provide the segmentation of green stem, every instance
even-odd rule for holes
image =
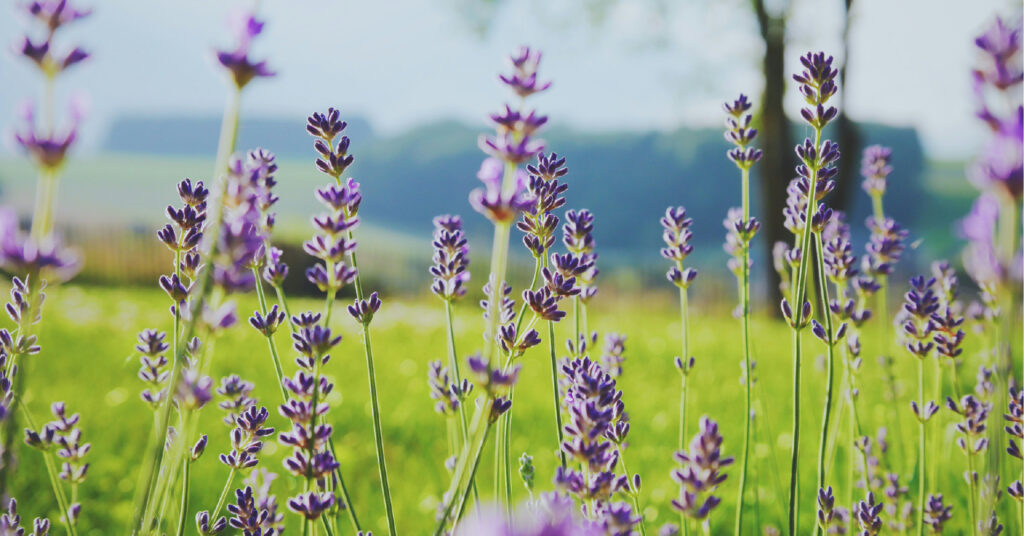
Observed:
[[[800,332],[805,319],[803,317],[803,305],[806,299],[809,249],[811,242],[811,225],[816,208],[815,190],[816,192],[817,170],[816,166],[809,166],[810,175],[809,187],[804,226],[800,243],[801,256],[797,271],[796,284],[793,289],[793,297],[792,307],[795,323],[793,330],[793,345],[794,349],[793,370],[793,414],[792,437],[793,444],[791,457],[788,516],[788,535],[795,536],[798,532],[798,521],[796,505],[798,500],[800,408],[801,341]],[[820,148],[821,131],[815,128],[815,148]]]
[[[64,525],[67,532],[70,536],[77,536],[77,530],[74,523],[71,522],[70,510],[68,502],[60,483],[56,466],[50,452],[46,451],[41,452],[43,457],[51,487],[53,491],[62,515],[61,521]],[[27,407],[19,399],[15,399],[21,408],[25,421],[32,430],[38,430],[38,429]]]
[[[148,508],[154,489],[155,480],[163,461],[164,447],[171,406],[169,399],[179,379],[181,371],[180,363],[184,360],[183,349],[184,345],[180,345],[174,357],[168,385],[168,399],[165,403],[150,440],[149,450],[140,477],[139,491],[132,523],[132,533],[136,534],[144,530],[143,517]],[[241,91],[236,89],[231,96],[223,118],[217,158],[213,173],[214,187],[221,192],[223,191],[223,175],[227,167],[228,158],[234,149],[237,136]],[[190,315],[183,332],[183,340],[189,340],[194,336],[204,303],[212,287],[212,271],[208,262],[200,273],[196,286],[197,291],[192,301]],[[223,206],[218,201],[213,208],[213,217],[208,220],[206,233],[204,237],[205,243],[209,245],[210,258],[214,257],[218,248],[218,238],[220,223],[223,216]],[[218,199],[219,195],[211,197]]]
[[[679,433],[678,450],[683,450],[685,447],[687,427],[688,397],[689,352],[688,347],[688,293],[686,288],[680,286],[679,290],[680,296],[681,347],[682,353],[681,358],[683,365],[681,384],[680,413],[680,424]]]
[[[742,313],[742,335],[744,352],[745,394],[744,436],[739,488],[738,493],[734,535],[741,536],[743,527],[743,510],[748,471],[751,428],[752,390],[750,336],[750,307],[749,240],[743,243],[743,250],[741,272],[742,278],[741,291]],[[750,220],[749,195],[749,168],[744,166],[741,170],[742,186],[742,207],[744,225]]]
[[[634,486],[632,476],[628,469],[623,449],[621,444],[616,444],[616,446],[623,469],[628,481],[629,491],[632,500],[635,515],[640,516],[640,530],[641,536],[646,536],[645,519],[641,509],[639,497],[639,490]]]
[[[235,468],[231,468],[226,481],[214,510],[210,513],[211,519],[215,520],[225,506],[227,498],[237,471]]]
[[[267,341],[270,353],[277,378],[277,384],[285,401],[289,398],[287,391],[283,383],[284,377],[284,373],[280,358],[275,344],[273,338],[273,334],[268,332],[265,336]],[[266,319],[268,312],[268,308],[260,274],[257,268],[253,266],[252,271],[255,278],[255,287],[261,313]]]
[[[36,199],[31,228],[30,236],[37,245],[50,235],[53,227],[53,209],[55,204],[58,179],[56,170],[48,168],[40,168],[37,186]]]
[[[189,485],[191,460],[186,458],[183,463],[181,499],[181,505],[178,523],[177,535],[182,536],[185,534],[186,520],[188,515],[189,495]]]
[[[458,356],[455,342],[453,312],[453,303],[449,300],[444,300],[445,307],[449,361],[456,385],[461,385],[461,379]],[[468,440],[468,421],[466,413],[463,393],[458,409],[462,443]],[[472,484],[474,499],[479,502],[479,496],[476,484],[474,481]],[[460,452],[457,446],[453,454]]]
[[[917,532],[918,536],[923,536],[924,532],[925,492],[926,494],[926,432],[925,421],[924,382],[924,377],[925,357],[918,358],[918,374],[919,406],[921,413],[918,417],[919,423],[919,460],[918,471],[919,475],[918,488],[918,517]]]
[[[551,371],[553,395],[553,402],[557,436],[557,451],[559,455],[561,466],[563,469],[567,467],[567,460],[565,452],[562,450],[563,436],[563,429],[561,415],[561,403],[558,385],[558,369],[555,344],[554,339],[555,334],[553,321],[547,321],[548,331],[548,342]]]
[[[816,286],[819,290],[819,298],[824,314],[826,337],[826,357],[827,361],[826,370],[826,391],[818,454],[817,483],[818,489],[825,489],[825,455],[832,409],[832,405],[834,385],[834,334],[832,314],[829,308],[829,296],[823,254],[823,242],[820,233],[814,233],[815,245],[815,256],[820,284]],[[821,529],[820,524],[815,531],[820,533]]]
[[[511,425],[511,411],[507,411],[504,416],[503,447],[502,457],[504,464],[504,500],[507,512],[510,517],[512,513],[511,482],[510,445]],[[514,384],[509,391],[509,401],[512,402],[514,395]]]

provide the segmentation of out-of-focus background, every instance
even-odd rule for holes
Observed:
[[[366,254],[386,258],[376,286],[395,292],[424,292],[431,216],[449,211],[466,215],[471,241],[486,245],[486,220],[471,212],[466,200],[481,156],[475,145],[487,113],[499,108],[506,96],[494,77],[505,54],[522,43],[544,50],[542,72],[555,86],[534,104],[551,119],[544,136],[550,149],[566,155],[571,169],[569,205],[593,210],[605,283],[625,290],[654,285],[661,277],[657,216],[668,203],[686,205],[695,221],[695,263],[709,273],[724,272],[722,218],[738,200],[739,180],[725,156],[721,103],[743,92],[751,95],[764,122],[761,145],[778,147],[756,169],[754,214],[767,226],[759,246],[787,238],[778,211],[793,165],[790,148],[807,134],[799,123],[782,124],[778,111],[794,118],[801,101],[793,89],[760,102],[766,87],[788,86],[798,56],[811,49],[829,51],[844,67],[840,106],[844,114],[830,134],[840,142],[844,156],[839,191],[830,202],[849,211],[856,238],[869,204],[859,185],[859,148],[879,142],[893,147],[895,168],[886,205],[918,242],[908,260],[957,256],[959,248],[954,221],[967,211],[973,191],[964,178],[964,165],[984,139],[985,131],[973,115],[968,71],[975,58],[971,40],[996,13],[1020,8],[1012,2],[841,0],[614,1],[405,0],[393,2],[264,2],[258,8],[268,24],[255,49],[279,75],[249,87],[244,99],[240,148],[265,147],[281,159],[279,239],[297,246],[309,231],[308,216],[315,208],[311,190],[320,183],[303,123],[309,113],[336,105],[348,121],[356,163],[352,170],[365,189]],[[87,22],[69,27],[66,39],[84,45],[93,55],[86,67],[72,69],[59,81],[58,103],[75,97],[90,109],[60,191],[58,223],[87,256],[80,282],[151,284],[166,262],[153,233],[180,177],[207,178],[227,86],[213,59],[213,49],[233,44],[225,23],[240,5],[227,2],[104,2]],[[41,84],[31,65],[14,53],[0,58],[0,126],[18,124],[18,102],[39,94]],[[27,216],[37,176],[9,142],[0,151],[0,198]],[[0,40],[14,42],[25,22],[10,6],[0,21]],[[756,270],[755,292],[765,297],[773,288],[768,270]]]
[[[988,135],[974,113],[969,72],[976,58],[973,40],[1000,13],[1020,21],[1020,2],[993,0],[416,0],[304,2],[264,0],[257,11],[267,24],[251,55],[266,60],[278,76],[250,83],[243,97],[239,149],[263,147],[278,155],[278,225],[272,241],[286,249],[294,311],[319,309],[324,299],[302,280],[315,189],[327,182],[316,169],[305,117],[334,105],[348,122],[354,175],[363,184],[359,260],[365,288],[380,290],[386,304],[373,321],[385,443],[401,534],[427,534],[446,483],[444,425],[427,394],[427,362],[446,353],[442,306],[428,294],[433,215],[462,213],[470,239],[474,293],[486,277],[490,225],[466,201],[482,158],[476,141],[509,94],[496,80],[505,56],[523,43],[544,50],[541,75],[555,84],[530,102],[551,119],[542,136],[550,149],[568,158],[568,207],[594,211],[601,287],[591,313],[596,330],[628,335],[626,371],[619,382],[631,419],[630,468],[643,475],[642,508],[650,529],[677,517],[668,504],[679,489],[668,477],[676,444],[679,378],[671,361],[681,343],[675,288],[664,280],[659,219],[667,205],[685,205],[693,219],[695,253],[687,261],[702,270],[695,287],[690,351],[697,359],[690,419],[707,412],[721,423],[727,455],[739,453],[744,419],[738,322],[728,314],[736,303],[735,282],[725,267],[723,218],[740,197],[740,175],[726,157],[722,103],[746,92],[754,103],[766,157],[755,168],[753,214],[764,224],[755,241],[754,305],[761,313],[778,310],[769,251],[774,240],[789,239],[779,213],[795,165],[791,149],[809,133],[799,120],[800,99],[790,76],[807,50],[825,50],[843,66],[838,104],[843,114],[828,133],[843,150],[839,187],[828,203],[849,213],[856,253],[862,253],[869,200],[860,187],[860,152],[868,144],[885,144],[894,150],[885,210],[911,231],[910,247],[892,280],[894,302],[913,273],[939,258],[957,259],[963,246],[956,227],[977,194],[964,169]],[[83,534],[118,534],[126,526],[152,416],[139,398],[134,336],[142,328],[170,329],[169,302],[155,281],[172,266],[170,253],[154,236],[182,178],[209,180],[228,87],[212,51],[235,44],[227,20],[250,2],[92,0],[93,15],[61,32],[63,42],[81,44],[93,57],[59,77],[56,103],[89,103],[78,141],[61,177],[56,226],[84,255],[84,269],[71,284],[48,290],[39,356],[18,363],[27,378],[24,403],[41,422],[55,399],[82,413],[84,435],[92,444],[90,477],[81,489]],[[767,314],[757,314],[753,326],[753,359],[757,361],[751,481],[756,525],[784,526],[791,395],[789,329]],[[341,463],[351,487],[354,508],[375,533],[385,527],[376,474],[368,391],[356,324],[339,313],[331,326],[346,337],[325,373],[339,385],[327,399]],[[549,490],[556,462],[547,355],[527,354],[517,392],[512,452],[534,454],[539,492]],[[241,324],[218,341],[210,375],[240,374],[256,383],[256,394],[278,428],[276,380],[262,340],[243,321],[256,306],[253,295],[239,295]],[[213,455],[230,448],[219,410],[209,407],[199,423],[211,444],[194,472],[189,513],[212,507],[228,470]],[[893,404],[882,397],[883,368],[871,364],[895,344],[877,320],[865,337],[864,432],[873,434],[894,415]],[[18,102],[42,93],[41,79],[28,62],[13,53],[0,55],[0,127],[7,131],[21,122]],[[17,454],[9,490],[19,498],[23,517],[58,514],[35,452],[23,447]],[[10,142],[0,148],[0,203],[29,219],[38,176]],[[807,356],[803,394],[815,410],[802,413],[804,445],[815,444],[825,375],[822,358]],[[968,532],[962,456],[934,484],[959,510],[949,532]],[[482,321],[473,299],[457,306],[455,334],[462,357],[479,347]],[[275,485],[281,502],[300,485],[280,469],[285,449],[269,440],[259,464],[283,475]],[[29,26],[11,1],[0,7],[0,44],[13,43]],[[804,528],[813,525],[814,474],[805,468],[800,487]],[[520,289],[529,278],[526,252],[515,242],[509,279]],[[916,362],[900,354],[894,373],[902,393],[911,392]],[[712,533],[726,530],[736,507],[727,500],[716,512]],[[481,465],[482,497],[491,499],[491,447]],[[971,333],[964,356],[979,356],[986,343]],[[739,476],[734,473],[719,491],[733,498]],[[801,465],[813,468],[814,448],[803,448]],[[558,347],[571,336],[565,322],[558,329]],[[286,335],[276,340],[289,370]],[[950,432],[943,435],[942,452],[955,450]],[[517,480],[513,495],[517,503],[528,496]],[[975,297],[965,276],[964,302]]]

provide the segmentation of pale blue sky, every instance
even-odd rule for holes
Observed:
[[[590,25],[581,13],[585,1],[509,0],[498,6],[491,31],[481,38],[472,27],[481,13],[466,9],[481,3],[470,0],[306,1],[263,0],[260,10],[268,25],[255,50],[281,73],[275,80],[255,82],[245,95],[245,113],[274,116],[300,116],[329,105],[367,117],[379,131],[392,132],[443,117],[478,123],[507,96],[494,80],[504,54],[523,43],[544,49],[543,75],[556,81],[553,90],[535,102],[555,123],[595,131],[675,128],[680,125],[718,125],[721,101],[741,91],[757,95],[762,81],[757,70],[760,45],[747,0],[620,0],[603,21]],[[854,118],[919,127],[929,153],[942,158],[963,158],[976,148],[985,134],[973,118],[967,74],[974,57],[971,39],[998,11],[1009,12],[1020,3],[997,0],[856,0],[848,110]],[[212,61],[212,47],[231,45],[225,30],[228,13],[246,2],[197,0],[81,0],[97,9],[92,17],[73,26],[59,43],[82,43],[95,57],[61,79],[60,94],[86,92],[92,107],[84,142],[87,151],[117,114],[220,114],[226,85]],[[791,60],[807,49],[837,50],[841,16],[840,0],[796,0],[789,33]],[[39,92],[40,83],[27,63],[11,54],[0,56],[0,125],[10,127],[18,102]],[[0,44],[16,42],[26,22],[7,1],[0,19]]]

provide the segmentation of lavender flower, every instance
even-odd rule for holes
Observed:
[[[0,268],[9,273],[21,275],[26,286],[33,280],[43,285],[43,282],[57,283],[70,280],[81,268],[81,256],[77,250],[65,246],[59,236],[52,234],[40,240],[25,235],[19,228],[17,217],[14,212],[0,207]]]
[[[0,534],[6,535],[21,536],[26,534],[25,529],[20,526],[21,522],[21,518],[17,511],[17,501],[12,498],[8,501],[7,510],[0,515]],[[33,523],[33,531],[29,536],[46,536],[50,528],[50,523],[48,519],[36,517]]]
[[[506,188],[504,184],[505,167],[498,158],[488,158],[483,161],[476,177],[484,184],[483,188],[474,189],[471,193],[469,199],[474,209],[485,216],[494,223],[511,223],[520,213],[528,211],[536,204],[527,189],[528,180],[527,173],[517,168],[512,172],[511,187]],[[540,149],[534,152],[539,153]]]
[[[584,505],[584,515],[612,529],[609,534],[632,534],[632,529],[641,521],[627,504],[613,502],[614,494],[621,491],[632,494],[628,475],[615,474],[620,452],[616,446],[623,442],[628,431],[628,421],[616,382],[599,364],[584,356],[563,364],[564,405],[568,416],[568,423],[564,426],[565,438],[561,447],[565,454],[582,464],[583,471],[562,466],[557,469],[555,480],[559,488],[573,495]]]
[[[1021,30],[1018,24],[1009,23],[1001,18],[996,18],[988,29],[974,41],[980,52],[978,65],[972,72],[973,87],[977,102],[977,116],[989,126],[993,133],[988,146],[970,168],[968,174],[970,180],[982,190],[1001,189],[1019,201],[1024,190],[1024,155],[1020,146],[1024,141],[1024,109],[1021,105],[1020,85],[1024,77],[1019,62],[1021,46]]]
[[[227,519],[222,516],[215,520],[211,526],[209,511],[201,511],[197,513],[195,520],[198,533],[202,536],[211,536],[222,532],[227,526]]]
[[[528,165],[526,169],[529,175],[528,192],[535,201],[535,206],[523,213],[522,218],[515,226],[524,233],[523,243],[536,259],[543,259],[555,242],[555,233],[560,219],[553,212],[565,205],[564,194],[568,188],[568,184],[558,181],[570,171],[565,166],[565,158],[553,153],[546,155],[542,153],[537,156],[537,163]]]
[[[168,360],[165,353],[169,348],[169,344],[165,342],[166,334],[156,330],[148,329],[141,332],[138,336],[139,343],[135,349],[141,353],[140,361],[142,365],[137,376],[148,386],[141,393],[141,398],[149,404],[153,410],[157,409],[166,397],[167,391],[166,386],[170,373],[167,368]]]
[[[622,374],[622,366],[625,361],[625,355],[624,357],[626,336],[618,333],[608,333],[605,337],[605,352],[601,359],[602,364],[609,375],[613,378],[619,378]]]
[[[262,438],[273,434],[274,429],[264,426],[270,414],[264,406],[257,409],[255,405],[251,405],[235,417],[235,426],[230,435],[232,449],[230,453],[220,455],[220,461],[233,469],[242,470],[254,467],[258,462],[257,454],[262,450],[263,445]]]
[[[580,518],[578,510],[564,493],[550,492],[541,495],[536,504],[528,504],[521,507],[510,517],[505,514],[505,510],[496,508],[482,512],[478,515],[467,517],[457,528],[454,534],[458,536],[468,536],[482,534],[497,536],[601,536],[618,533],[609,531],[600,524]]]
[[[593,215],[589,210],[583,209],[578,211],[570,210],[565,213],[566,222],[563,227],[563,242],[568,251],[577,258],[581,266],[588,266],[577,277],[578,288],[580,289],[580,298],[583,302],[587,302],[598,292],[594,282],[599,272],[596,266],[597,255],[594,251],[596,245],[593,236]]]
[[[271,486],[277,475],[264,468],[258,468],[250,473],[245,480],[245,486],[253,488],[253,496],[256,508],[261,512],[265,512],[261,526],[264,536],[271,530],[280,535],[284,528],[283,523],[284,515],[278,512],[276,496],[271,493]]]
[[[60,130],[48,129],[36,124],[36,116],[33,104],[29,103],[21,111],[22,126],[14,134],[14,140],[21,148],[30,157],[37,167],[49,173],[55,173],[61,169],[66,161],[67,155],[77,139],[79,125],[84,115],[82,104],[73,101],[70,112],[70,123]]]
[[[892,172],[892,167],[890,163],[892,152],[890,148],[879,145],[872,145],[863,150],[861,173],[865,179],[862,183],[862,188],[872,197],[880,197],[886,192],[888,175]]]
[[[430,289],[441,299],[450,301],[464,296],[466,292],[465,286],[471,277],[468,270],[469,260],[469,249],[468,242],[463,232],[461,216],[443,215],[434,218],[433,222],[435,227],[432,244],[434,248],[433,264],[430,269],[434,282]]]
[[[508,59],[513,72],[507,75],[499,75],[499,79],[516,93],[520,98],[525,98],[548,89],[551,85],[551,81],[539,82],[537,76],[537,72],[542,55],[540,51],[532,50],[524,45]]]
[[[347,135],[342,135],[335,144],[335,138],[344,131],[348,123],[340,119],[340,112],[331,106],[324,114],[316,112],[308,117],[306,129],[309,134],[315,137],[314,148],[319,155],[316,164],[317,168],[324,173],[332,177],[340,184],[341,178],[345,171],[354,162],[354,156],[348,154],[350,140]]]
[[[667,273],[666,277],[677,286],[684,289],[688,288],[697,275],[697,270],[692,268],[683,268],[682,264],[685,259],[693,250],[693,246],[689,244],[692,234],[689,228],[692,224],[692,219],[687,217],[685,207],[668,207],[664,217],[659,221],[664,229],[662,234],[666,247],[661,249],[661,256],[676,263]]]
[[[306,278],[322,291],[333,295],[345,285],[355,281],[357,271],[346,264],[346,256],[356,248],[356,242],[350,239],[348,233],[359,224],[358,211],[362,199],[358,183],[350,178],[345,185],[328,185],[316,191],[317,198],[329,209],[329,213],[322,214],[313,219],[317,232],[313,238],[304,243],[304,251],[322,261],[306,271]]]
[[[264,262],[268,234],[273,225],[273,217],[267,212],[276,198],[270,191],[276,183],[274,177],[277,167],[273,155],[260,149],[248,153],[245,159],[234,159],[229,166],[225,189],[223,221],[219,235],[218,257],[214,259],[214,282],[228,293],[249,290],[255,283],[254,268],[258,273]]]
[[[987,427],[987,420],[992,407],[990,403],[985,403],[980,401],[972,395],[965,395],[958,403],[948,396],[946,404],[951,411],[961,416],[963,420],[955,426],[961,437],[957,439],[957,443],[967,456],[971,457],[986,450],[989,441],[985,434]],[[973,474],[971,480],[977,477]]]
[[[725,104],[724,108],[727,113],[725,138],[736,147],[727,152],[728,156],[740,169],[749,170],[762,156],[762,150],[747,146],[757,137],[757,130],[751,127],[753,115],[748,113],[752,106],[747,97],[742,94],[734,102]]]
[[[883,505],[875,502],[875,497],[873,493],[869,491],[865,499],[858,502],[854,507],[854,515],[861,530],[860,536],[874,536],[880,534],[883,526],[883,522],[879,515],[882,509]]]
[[[938,298],[935,294],[933,288],[936,282],[934,278],[927,279],[923,276],[916,276],[910,280],[911,290],[906,293],[906,302],[903,310],[909,315],[903,326],[903,331],[912,340],[906,344],[907,351],[919,359],[927,357],[933,347],[933,343],[929,341],[934,325],[931,320],[931,316],[937,312],[939,307]]]
[[[866,219],[866,224],[870,231],[870,239],[866,246],[867,253],[862,262],[862,272],[874,276],[885,276],[891,274],[894,266],[900,259],[905,249],[905,242],[908,236],[908,232],[892,219],[887,217],[879,220],[873,216]]]
[[[929,528],[932,534],[941,534],[944,528],[944,524],[952,518],[952,506],[944,505],[942,493],[935,495],[929,495],[923,515],[923,521]]]
[[[230,526],[241,531],[244,536],[273,536],[278,533],[276,529],[264,527],[270,515],[269,511],[258,506],[251,486],[247,486],[243,489],[239,489],[235,491],[236,502],[227,506],[228,511],[233,515],[229,521]]]
[[[249,58],[252,41],[262,32],[264,23],[256,19],[254,15],[246,13],[238,13],[231,22],[232,29],[236,37],[236,45],[234,50],[229,51],[225,50],[216,52],[217,60],[228,72],[231,76],[235,86],[239,91],[255,78],[274,76],[274,72],[269,69],[265,61],[256,61]]]
[[[434,360],[429,363],[429,370],[428,383],[431,389],[430,397],[436,401],[435,410],[440,414],[448,416],[457,412],[464,399],[472,391],[473,385],[466,378],[457,383],[451,379],[447,368],[442,366],[441,361]]]
[[[676,452],[675,459],[683,466],[673,471],[672,478],[681,485],[680,496],[672,501],[672,505],[675,510],[693,519],[705,519],[722,500],[713,494],[716,489],[728,477],[722,470],[733,463],[733,457],[723,457],[721,450],[723,439],[719,432],[717,423],[704,415],[700,421],[700,432],[691,439],[688,451]]]
[[[1011,386],[1009,390],[1009,400],[1004,418],[1008,423],[1004,428],[1005,432],[1009,435],[1007,453],[1018,459],[1024,460],[1024,454],[1021,449],[1024,445],[1024,391]],[[1007,489],[1009,494],[1019,502],[1024,502],[1024,481],[1017,479]]]
[[[883,490],[887,500],[884,508],[887,515],[887,529],[898,532],[905,532],[911,527],[912,523],[911,517],[913,513],[914,506],[912,502],[906,499],[910,489],[900,483],[899,475],[891,472],[885,475],[885,486]]]
[[[322,486],[328,475],[339,466],[329,449],[325,448],[333,430],[331,425],[317,422],[326,413],[329,407],[323,400],[333,389],[333,384],[319,374],[320,367],[330,359],[329,351],[340,342],[341,336],[333,336],[330,329],[320,324],[320,314],[306,313],[292,319],[298,330],[293,335],[295,350],[301,355],[295,361],[301,369],[291,378],[285,378],[282,383],[292,396],[278,408],[281,415],[292,421],[292,430],[279,434],[279,442],[293,448],[291,455],[283,461],[286,468],[295,475]],[[334,497],[329,493],[322,493],[314,490],[293,497],[288,501],[289,509],[309,519],[315,520],[334,504]]]

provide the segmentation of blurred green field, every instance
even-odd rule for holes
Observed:
[[[139,397],[138,363],[133,354],[135,333],[146,327],[169,329],[166,296],[155,290],[116,290],[71,286],[50,291],[41,335],[42,353],[27,362],[28,404],[37,422],[47,418],[49,402],[62,400],[82,415],[81,427],[92,446],[89,477],[81,489],[83,534],[123,534],[131,516],[132,497],[153,417]],[[441,304],[432,298],[396,302],[385,297],[385,305],[373,322],[386,449],[400,533],[425,535],[432,526],[437,499],[447,484],[445,426],[428,396],[427,361],[445,356]],[[641,296],[599,296],[591,313],[591,325],[602,332],[616,331],[628,334],[626,369],[620,383],[632,422],[627,458],[630,469],[643,476],[642,500],[649,528],[674,519],[668,502],[679,490],[669,477],[678,433],[679,377],[671,362],[680,344],[676,305],[669,294]],[[750,522],[783,527],[789,449],[791,364],[789,331],[781,322],[756,317],[753,328],[759,383],[750,493]],[[335,326],[345,337],[325,372],[337,385],[329,399],[340,461],[358,513],[366,527],[379,532],[386,527],[375,464],[365,367],[355,323],[347,316],[337,315]],[[698,361],[693,377],[691,423],[704,413],[720,421],[727,455],[738,455],[742,444],[742,399],[738,321],[719,313],[707,314],[694,310],[691,348]],[[548,490],[556,461],[548,360],[542,345],[525,355],[514,411],[512,452],[534,455],[539,490]],[[233,372],[255,382],[260,404],[271,406],[275,428],[286,422],[276,413],[279,395],[264,340],[245,324],[218,340],[211,372],[215,379]],[[814,510],[813,485],[824,379],[819,343],[808,340],[811,353],[804,370],[804,413],[801,456],[802,527],[810,529]],[[211,438],[206,455],[194,466],[190,512],[212,508],[229,470],[216,459],[228,446],[228,430],[213,403],[203,410],[199,428]],[[22,447],[12,490],[24,519],[43,514],[58,518],[39,453]],[[953,445],[951,412],[940,412],[943,460],[937,489],[956,505],[951,533],[960,533],[966,522],[963,480],[964,458]],[[863,419],[871,431],[896,413],[911,434],[911,413],[905,402],[895,406],[881,399],[881,368],[872,365],[878,346],[865,337],[865,365],[862,380]],[[456,312],[459,352],[465,355],[479,347],[482,322],[476,305],[466,301]],[[711,522],[713,534],[730,527],[739,471],[735,466],[719,492],[726,498]],[[284,449],[271,440],[262,454],[261,465],[281,474]],[[896,359],[903,388],[912,388],[917,363],[902,353]],[[491,498],[493,439],[479,475],[483,498]],[[274,485],[281,503],[299,484],[284,474]],[[839,501],[845,498],[845,464],[834,476]],[[247,295],[238,303],[241,315],[248,315],[256,303]],[[322,302],[298,301],[292,310],[320,309]],[[518,501],[528,497],[517,477],[513,490]],[[961,372],[962,382],[973,384],[973,364]],[[288,355],[283,331],[276,339],[284,355]],[[966,355],[974,356],[978,343],[969,339]],[[846,464],[842,450],[835,463]],[[296,368],[288,359],[286,373]],[[905,462],[913,461],[912,447]]]

